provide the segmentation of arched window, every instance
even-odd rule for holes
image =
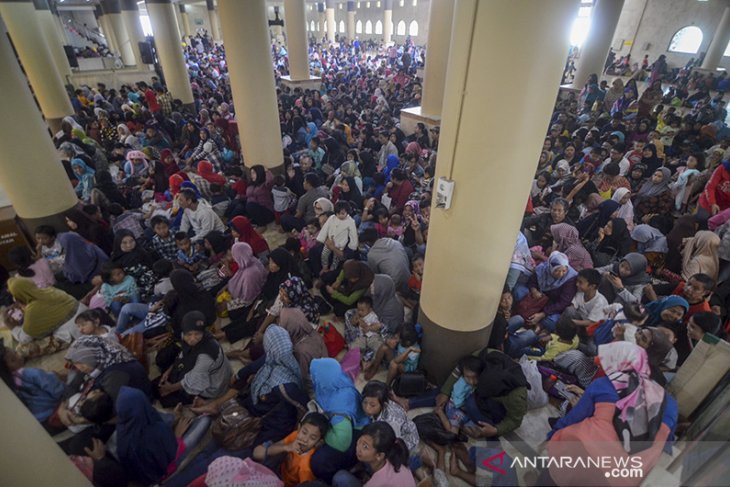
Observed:
[[[402,36],[406,35],[406,26],[405,22],[402,20],[398,22],[397,27],[397,35]]]
[[[727,46],[723,55],[724,56],[730,56],[730,41]]]
[[[418,32],[419,30],[417,21],[413,20],[409,25],[409,35],[412,36],[418,36]]]
[[[669,45],[668,51],[673,52],[695,54],[699,51],[703,38],[703,34],[701,29],[695,26],[688,26],[679,30],[673,37]]]
[[[316,29],[315,22],[312,20],[310,23],[309,31],[315,31]]]
[[[322,30],[323,30],[323,26],[321,24],[323,23],[319,22],[317,24],[317,29],[316,29],[318,32]]]
[[[344,33],[345,31],[345,24],[343,20],[342,19],[339,23],[339,29],[338,27],[339,33]]]
[[[369,20],[367,20],[365,26],[365,33],[368,34],[372,34],[372,22]]]
[[[378,20],[375,25],[375,34],[382,34],[383,32],[383,25],[381,21],[379,20]]]
[[[356,28],[355,26],[356,33],[361,34],[362,32],[362,21],[360,20],[359,19],[356,23]]]

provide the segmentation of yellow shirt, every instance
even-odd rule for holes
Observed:
[[[570,344],[562,342],[557,334],[552,333],[551,336],[551,340],[546,347],[545,352],[542,356],[529,356],[527,357],[533,360],[546,361],[550,361],[554,359],[559,355],[565,352],[576,349],[579,344],[579,339],[577,335],[575,336]]]

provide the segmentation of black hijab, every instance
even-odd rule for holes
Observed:
[[[196,284],[194,276],[188,271],[183,269],[176,269],[170,275],[170,280],[173,287],[172,291],[168,292],[164,299],[166,307],[172,318],[174,328],[179,330],[182,326],[183,318],[189,311],[199,311],[204,315],[205,319],[206,325],[212,325],[216,319],[215,300],[207,291],[199,289]]]
[[[340,199],[344,201],[349,201],[352,207],[357,210],[362,210],[363,198],[361,193],[357,185],[354,177],[347,177],[343,179],[347,181],[349,188],[349,192],[340,191]]]
[[[267,257],[279,266],[279,271],[268,273],[262,290],[262,294],[266,300],[270,300],[275,299],[279,292],[280,286],[284,281],[291,277],[298,276],[297,265],[292,255],[284,247],[279,247],[271,252]]]
[[[641,164],[645,165],[647,169],[643,172],[645,177],[651,177],[658,168],[661,167],[662,163],[661,159],[658,158],[657,154],[657,150],[654,144],[648,144],[644,146],[644,151],[648,150],[652,152],[652,155],[649,157],[642,157]]]
[[[230,238],[228,236],[217,230],[214,230],[205,235],[205,239],[210,245],[215,255],[222,253],[227,251],[231,246]]]
[[[127,201],[119,190],[117,185],[113,181],[111,174],[107,171],[98,171],[95,176],[95,188],[102,192],[110,202],[119,204],[126,208],[127,205]]]
[[[203,333],[203,337],[196,345],[192,347],[182,340],[181,345],[182,349],[182,353],[174,363],[170,381],[175,382],[181,381],[185,374],[193,369],[200,355],[208,355],[213,361],[217,360],[221,351],[221,347],[215,338],[205,329],[206,325],[206,317],[201,311],[189,311],[183,316],[181,325],[182,333],[197,331]]]
[[[490,410],[489,400],[507,395],[513,390],[520,387],[528,387],[528,383],[520,365],[505,354],[496,350],[484,349],[480,354],[479,358],[485,363],[485,368],[480,376],[475,390],[477,407],[482,410]]]
[[[618,257],[622,257],[629,253],[632,245],[632,240],[625,220],[621,218],[614,218],[610,220],[612,224],[612,235],[606,235],[598,246],[598,251]]]
[[[118,263],[125,269],[138,265],[142,265],[151,268],[152,262],[149,256],[142,248],[135,238],[135,248],[128,252],[123,252],[121,249],[121,243],[124,238],[128,236],[134,238],[134,234],[130,230],[122,229],[116,232],[114,239],[111,257],[112,262]]]

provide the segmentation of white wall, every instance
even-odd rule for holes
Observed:
[[[684,66],[692,57],[697,58],[699,54],[707,50],[726,6],[730,6],[730,0],[711,0],[707,1],[687,0],[626,0],[611,46],[622,56],[630,52],[633,62],[640,62],[647,53],[651,64],[661,54],[666,55],[668,64],[672,67]],[[695,25],[703,31],[703,41],[697,54],[689,54],[668,52],[669,43],[676,32],[681,28],[690,25]],[[730,57],[723,57],[721,66],[730,70]]]
[[[209,35],[212,35],[212,31],[210,24],[208,12],[205,3],[201,5],[194,5],[186,4],[186,11],[189,17],[190,26],[194,33],[197,33],[200,28],[205,29]]]

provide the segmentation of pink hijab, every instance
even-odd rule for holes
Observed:
[[[570,265],[576,271],[593,268],[593,263],[590,255],[581,242],[579,236],[579,232],[574,226],[564,223],[551,225],[550,229],[555,243],[554,249],[564,253],[568,257]]]
[[[238,271],[233,275],[228,283],[228,290],[234,298],[242,300],[246,304],[252,303],[260,293],[266,279],[266,271],[260,260],[254,256],[251,246],[248,243],[238,242],[232,246],[231,251],[232,256],[239,267]]]
[[[228,456],[224,456],[214,460],[210,465],[205,480],[206,487],[284,487],[283,482],[270,470],[266,467],[253,461],[249,458],[243,459]]]

